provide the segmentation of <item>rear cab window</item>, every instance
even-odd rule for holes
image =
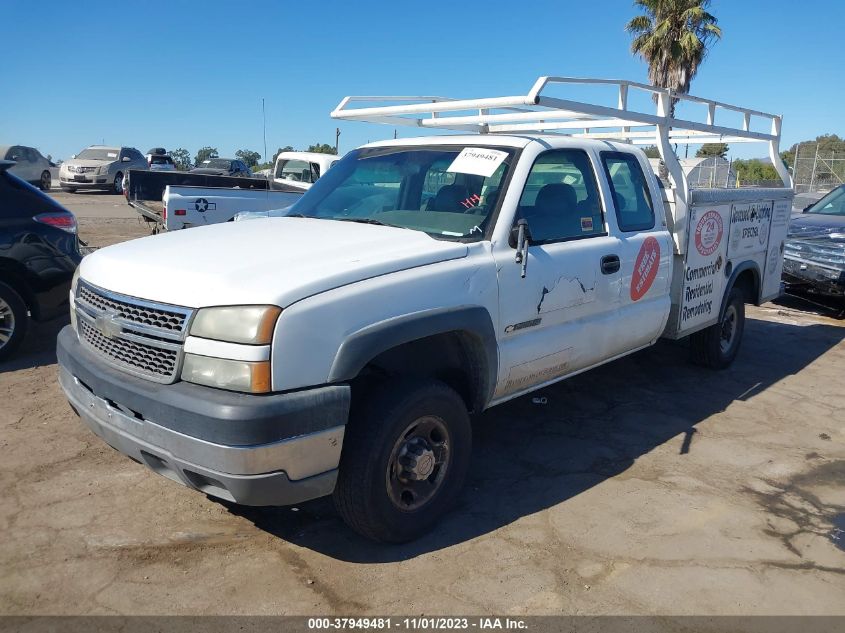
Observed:
[[[602,152],[601,157],[612,195],[618,223],[621,231],[626,232],[642,231],[653,229],[655,225],[655,215],[653,203],[648,185],[648,181],[636,156],[622,152]]]

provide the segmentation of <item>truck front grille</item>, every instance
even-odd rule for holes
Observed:
[[[107,291],[80,280],[75,297],[77,328],[80,340],[88,349],[98,355],[107,363],[125,372],[157,382],[172,383],[178,379],[183,358],[183,345],[193,311],[188,308],[151,302]]]
[[[183,332],[186,322],[186,313],[178,312],[161,308],[154,308],[148,305],[135,305],[108,297],[93,291],[87,287],[81,286],[78,293],[78,299],[101,311],[113,311],[116,316],[131,322],[151,327],[155,327],[174,332]]]
[[[94,350],[107,358],[113,363],[132,370],[158,376],[169,381],[174,377],[178,363],[178,351],[161,349],[127,340],[118,338],[109,339],[94,327],[84,321],[79,322],[79,332],[82,340]]]

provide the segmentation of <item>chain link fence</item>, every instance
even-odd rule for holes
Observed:
[[[794,188],[796,193],[819,192],[825,192],[845,183],[845,152],[840,151],[820,149],[817,143],[797,146],[793,169]]]

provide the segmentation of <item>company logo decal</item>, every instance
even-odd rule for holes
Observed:
[[[695,245],[698,252],[703,256],[708,256],[714,253],[720,245],[723,234],[723,221],[721,215],[714,210],[710,210],[703,215],[698,222],[695,229]]]
[[[630,289],[630,296],[633,301],[641,299],[648,291],[652,285],[658,272],[660,256],[660,247],[658,241],[653,237],[648,237],[643,243],[636,259]]]

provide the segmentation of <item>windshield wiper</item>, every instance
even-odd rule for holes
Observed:
[[[401,226],[393,224],[386,223],[376,219],[372,218],[362,218],[340,217],[334,217],[329,219],[340,221],[354,222],[359,223],[383,226],[391,227],[393,228],[408,229],[408,227]]]

